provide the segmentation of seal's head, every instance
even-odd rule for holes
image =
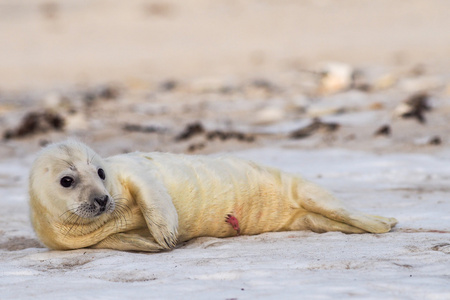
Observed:
[[[39,154],[32,166],[30,176],[29,187],[31,206],[40,213],[47,213],[70,222],[69,217],[78,223],[87,223],[106,214],[110,213],[115,209],[115,204],[111,194],[114,193],[111,175],[106,164],[99,155],[87,146],[77,141],[67,141],[60,143],[52,144],[43,149]]]

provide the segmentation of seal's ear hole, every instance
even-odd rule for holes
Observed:
[[[98,174],[101,179],[104,180],[105,180],[106,176],[104,170],[101,168],[98,169]]]
[[[45,168],[44,169],[44,173],[45,173],[49,172],[49,168],[47,167]]]

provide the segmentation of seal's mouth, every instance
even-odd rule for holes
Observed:
[[[115,208],[115,204],[114,201],[109,199],[110,198],[103,197],[101,201],[96,198],[95,200],[90,203],[84,203],[80,204],[77,208],[73,213],[74,213],[79,216],[86,219],[90,219],[101,216],[101,215],[113,212]]]
[[[95,208],[95,216],[99,216],[107,212],[112,212],[114,209],[114,203],[112,199],[107,195],[102,196],[94,198],[92,202],[94,202],[92,204]]]
[[[113,202],[109,202],[107,205],[101,206],[98,208],[98,212],[95,215],[95,217],[99,216],[106,213],[110,213],[113,212],[115,207]]]
[[[106,207],[100,207],[99,211],[97,212],[95,216],[99,216],[103,214],[106,210]]]

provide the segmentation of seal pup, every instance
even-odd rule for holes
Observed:
[[[398,222],[394,219],[366,214],[345,206],[324,189],[296,175],[286,173],[274,168],[262,166],[252,162],[230,157],[197,156],[165,153],[145,153],[139,152],[117,155],[104,159],[83,143],[71,140],[46,146],[38,155],[31,168],[29,186],[31,221],[37,235],[46,246],[53,249],[74,249],[86,247],[155,252],[174,248],[178,243],[202,236],[227,237],[238,235],[253,235],[272,231],[311,230],[316,232],[339,231],[346,233],[386,233]]]

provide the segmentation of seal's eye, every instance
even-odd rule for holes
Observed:
[[[98,173],[99,177],[103,180],[105,180],[105,176],[106,178],[104,170],[100,168],[99,170],[98,168]]]
[[[62,178],[60,182],[61,186],[66,187],[64,188],[68,188],[71,187],[74,181],[73,178],[69,177],[70,176],[66,176]]]

